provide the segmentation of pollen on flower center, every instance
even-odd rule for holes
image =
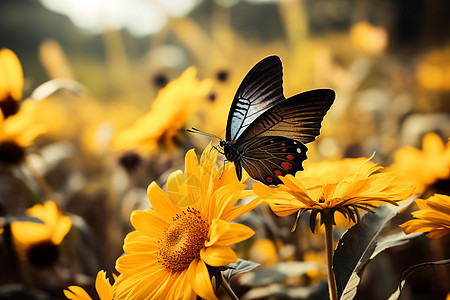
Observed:
[[[158,242],[159,249],[158,254],[158,262],[162,264],[165,268],[171,271],[182,271],[188,268],[192,260],[200,258],[200,251],[204,246],[207,236],[209,228],[208,224],[203,220],[200,214],[196,209],[189,208],[181,215],[177,215],[165,230]]]

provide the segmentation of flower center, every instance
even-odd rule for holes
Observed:
[[[165,230],[158,242],[159,249],[158,254],[158,262],[162,264],[165,268],[171,271],[178,271],[180,272],[188,268],[192,260],[200,258],[200,251],[204,246],[207,236],[209,228],[208,224],[203,220],[199,212],[193,208],[189,208],[181,215],[177,215]]]
[[[2,99],[0,99],[0,108],[3,113],[5,119],[12,115],[13,115],[18,112],[19,106],[19,102],[14,99],[13,98],[12,96],[8,94],[6,98]]]
[[[58,256],[58,247],[50,241],[44,241],[34,244],[28,251],[27,256],[29,261],[33,264],[39,267],[49,266],[57,260]]]
[[[6,163],[9,164],[17,164],[21,162],[24,158],[25,156],[25,150],[19,145],[13,141],[2,141],[4,142],[0,142],[0,162]]]
[[[139,154],[132,152],[127,152],[119,159],[119,163],[126,171],[131,172],[137,169],[138,166],[142,163],[142,159],[139,155]]]

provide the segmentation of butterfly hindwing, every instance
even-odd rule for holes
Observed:
[[[284,176],[288,174],[294,174],[298,171],[304,170],[302,164],[306,157],[307,147],[300,142],[292,139],[280,136],[268,136],[264,137],[257,137],[251,140],[251,142],[241,144],[238,150],[241,154],[237,164],[242,166],[252,178],[256,179],[268,185],[278,184],[282,183],[278,176]]]
[[[267,110],[284,100],[282,81],[282,64],[279,56],[268,56],[255,65],[247,74],[238,89],[232,103],[228,117],[226,132],[226,141],[236,141],[251,123]]]

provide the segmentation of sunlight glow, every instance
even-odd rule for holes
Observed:
[[[65,15],[77,26],[88,30],[94,33],[99,33],[104,31],[125,28],[130,31],[133,35],[139,36],[143,36],[156,33],[163,29],[167,21],[167,17],[179,17],[187,15],[197,4],[198,0],[113,0],[41,0],[41,3],[47,8],[55,12]]]

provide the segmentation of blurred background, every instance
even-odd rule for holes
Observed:
[[[28,299],[58,299],[63,297],[61,289],[76,283],[92,291],[96,271],[103,269],[113,273],[115,259],[121,255],[124,235],[130,231],[129,216],[132,210],[149,208],[145,190],[150,182],[155,181],[162,187],[171,171],[184,167],[184,155],[189,148],[196,148],[198,155],[210,139],[186,133],[185,129],[193,126],[223,138],[230,104],[241,81],[252,66],[267,55],[276,54],[282,59],[284,70],[284,90],[287,97],[309,89],[330,88],[336,91],[336,100],[323,122],[320,138],[308,145],[308,162],[375,155],[373,160],[383,166],[395,168],[397,150],[407,146],[424,151],[422,141],[426,133],[436,133],[443,149],[450,135],[450,2],[445,0],[307,0],[299,1],[237,0],[1,0],[0,5],[0,47],[12,50],[19,58],[23,71],[23,95],[19,102],[35,101],[38,105],[36,120],[47,128],[27,150],[26,166],[3,164],[0,169],[0,215],[13,221],[36,203],[54,200],[62,213],[72,217],[72,229],[59,247],[57,262],[43,268],[21,260],[4,236],[0,269],[0,298],[27,294]],[[254,238],[238,248],[240,257],[256,261],[268,267],[284,261],[317,260],[321,250],[316,236],[308,236],[308,242],[299,242],[308,232],[299,228],[294,236],[289,235],[292,218],[271,218],[272,222],[262,221],[269,210],[261,209],[243,220],[257,232]],[[439,246],[432,246],[425,238],[406,248],[399,248],[380,258],[360,290],[359,299],[386,299],[395,289],[402,271],[422,258],[448,256],[448,238]],[[447,266],[437,272],[428,270],[409,287],[404,299],[444,299],[449,290]],[[449,195],[450,177],[448,172],[421,183],[420,196],[427,197],[436,191]],[[285,291],[291,286],[317,287],[324,273],[294,275],[281,283]],[[270,296],[246,295],[247,299],[306,299],[320,295],[275,294]],[[236,282],[237,293],[242,296],[252,288]],[[415,172],[428,167],[419,160]],[[441,160],[443,167],[450,171],[450,161]],[[42,274],[53,280],[43,284]]]

